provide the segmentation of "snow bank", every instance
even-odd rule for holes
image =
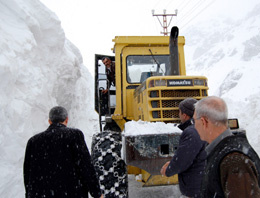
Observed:
[[[2,128],[0,135],[0,184],[0,197],[10,198],[14,198],[24,197],[23,174],[23,166],[24,154],[27,141],[31,136],[47,128],[48,126],[48,112],[50,108],[56,105],[61,105],[67,108],[70,116],[69,126],[76,127],[84,131],[88,143],[90,143],[92,134],[96,129],[97,117],[94,111],[89,111],[93,106],[93,81],[90,74],[84,65],[79,50],[65,38],[64,32],[56,15],[37,0],[9,0],[7,1],[0,1],[0,17],[1,21],[0,28],[0,77],[1,81],[0,88],[1,93],[0,102],[1,109],[0,116],[0,120]]]
[[[124,135],[127,136],[149,135],[158,134],[164,134],[179,133],[183,132],[177,127],[177,124],[173,124],[169,123],[167,124],[162,122],[158,122],[152,123],[139,120],[140,121],[130,121],[125,124]]]

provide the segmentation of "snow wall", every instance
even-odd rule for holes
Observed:
[[[84,132],[87,143],[90,144],[92,134],[98,129],[98,119],[97,115],[93,110],[93,78],[85,67],[79,50],[66,38],[60,22],[56,15],[48,9],[38,0],[10,0],[6,1],[0,1],[0,18],[1,22],[0,27],[0,77],[1,81],[0,88],[1,93],[0,100],[1,111],[0,112],[0,120],[2,128],[0,134],[0,197],[11,198],[15,198],[24,197],[23,174],[23,166],[24,154],[27,141],[31,136],[44,130],[48,127],[48,111],[54,106],[59,105],[63,106],[68,110],[69,116],[69,126],[79,128]]]

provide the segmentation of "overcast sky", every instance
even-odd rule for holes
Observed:
[[[163,14],[165,8],[167,14],[173,14],[178,9],[177,17],[173,17],[169,29],[176,24],[180,29],[180,35],[182,35],[186,28],[192,25],[197,24],[204,20],[209,20],[213,18],[228,17],[236,19],[244,16],[247,11],[250,10],[257,0],[192,0],[131,0],[95,0],[91,1],[81,0],[39,0],[56,13],[60,20],[67,38],[73,42],[80,50],[84,59],[84,63],[92,74],[94,70],[94,54],[102,54],[113,55],[111,49],[113,45],[112,39],[116,36],[124,35],[124,36],[147,35],[163,35],[159,33],[163,30],[157,18],[152,16],[152,9],[157,14]],[[170,22],[170,16],[166,19]],[[159,18],[162,24],[162,17]]]

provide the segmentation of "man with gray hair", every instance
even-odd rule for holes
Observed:
[[[68,119],[68,114],[66,109],[60,106],[56,106],[51,109],[49,113],[49,123],[50,125],[47,130],[30,138],[27,144],[24,162],[24,172],[25,198],[50,197],[63,197],[88,198],[88,191],[95,198],[103,197],[100,190],[99,182],[96,175],[95,170],[91,162],[91,158],[86,144],[84,140],[84,135],[80,130],[67,127]]]
[[[260,180],[259,176],[260,172],[260,161],[258,156],[249,143],[244,133],[237,133],[236,135],[231,132],[228,126],[228,111],[227,106],[223,99],[215,96],[211,96],[201,100],[195,104],[195,112],[194,114],[195,126],[202,140],[206,141],[210,144],[206,147],[207,157],[207,163],[203,180],[202,179],[201,194],[202,198],[225,197],[231,198],[260,197],[260,192],[259,188]]]

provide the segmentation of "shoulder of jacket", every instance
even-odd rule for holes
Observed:
[[[47,133],[47,129],[46,131],[41,132],[34,135],[27,141],[29,142],[34,141],[42,137],[45,137],[43,136]]]
[[[73,137],[74,136],[75,136],[79,138],[83,138],[84,140],[84,135],[82,131],[80,129],[67,127],[67,129]]]
[[[193,136],[198,136],[198,133],[194,126],[195,125],[191,125],[189,126],[183,130],[183,133],[192,135]]]
[[[62,129],[68,132],[80,134],[84,135],[83,134],[83,133],[80,129],[69,127],[65,127],[67,128]]]
[[[233,152],[231,153],[230,153],[224,157],[220,164],[221,169],[227,169],[231,171],[233,173],[238,173],[244,169],[246,168],[244,167],[254,166],[254,164],[252,160],[247,156],[239,152]]]
[[[242,153],[238,152],[234,151],[236,152],[232,152],[228,154],[223,158],[222,162],[225,163],[230,163],[243,162],[241,161],[245,162],[249,162],[245,160],[249,160],[251,161],[249,157]]]

